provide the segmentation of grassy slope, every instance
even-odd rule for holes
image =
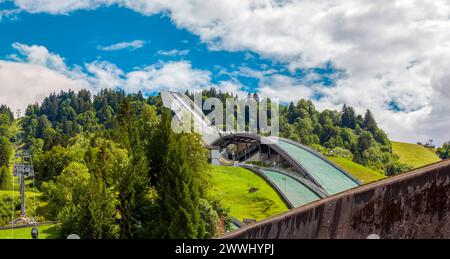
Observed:
[[[31,239],[31,229],[33,228],[29,227],[31,228],[22,228],[16,229],[0,230],[0,239]],[[56,225],[46,225],[44,226],[39,226],[38,229],[39,235],[39,239],[53,239],[57,237],[58,230]]]
[[[424,147],[419,145],[406,143],[396,142],[392,142],[393,146],[393,152],[399,156],[401,161],[410,165],[416,168],[420,167],[437,162],[441,160],[433,151],[432,149],[428,149]]]
[[[288,210],[288,208],[278,195],[275,190],[270,187],[262,178],[245,169],[237,167],[227,167],[213,166],[211,171],[212,181],[212,187],[209,194],[212,197],[221,201],[224,207],[230,208],[230,214],[238,219],[242,221],[244,218],[260,220],[284,212]],[[255,192],[250,194],[249,189],[253,187],[259,189]]]
[[[345,170],[358,179],[362,181],[363,184],[365,184],[385,178],[386,178],[386,176],[371,169],[363,166],[352,161],[341,157],[328,157],[330,160]]]

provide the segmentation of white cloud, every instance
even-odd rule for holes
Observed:
[[[122,85],[122,77],[124,73],[123,71],[113,64],[106,62],[95,62],[85,64],[86,68],[92,75],[89,79],[90,84],[91,82],[92,88],[98,89],[111,88],[113,89]]]
[[[66,0],[62,1],[46,0],[14,0],[16,6],[27,11],[31,13],[35,13],[44,12],[54,14],[66,14],[72,11],[83,9],[94,9],[101,6],[110,5],[120,1],[112,0]]]
[[[105,51],[116,51],[125,49],[129,49],[133,50],[138,49],[144,47],[144,45],[148,42],[141,40],[134,40],[136,41],[126,42],[122,42],[118,43],[108,46],[98,46],[98,49]]]
[[[261,96],[266,97],[272,98],[276,97],[282,102],[296,101],[300,99],[309,99],[313,97],[314,92],[313,88],[295,80],[291,77],[286,76],[282,75],[273,75],[269,77],[264,78],[259,89]]]
[[[171,62],[152,65],[144,68],[140,70],[127,73],[125,77],[126,89],[133,90],[144,90],[152,92],[155,92],[163,90],[174,90],[183,91],[187,89],[194,90],[198,90],[208,88],[211,84],[210,80],[211,80],[210,72],[206,71],[193,69],[190,63],[186,61],[181,61],[179,62]]]
[[[41,101],[46,96],[55,91],[72,89],[77,90],[90,86],[81,80],[70,78],[56,71],[52,70],[40,65],[4,61],[0,61],[0,83],[1,87],[0,102],[1,104],[5,104],[15,110],[20,108],[23,112],[29,103],[30,104]]]
[[[425,0],[421,1],[397,0],[381,0],[377,1],[361,0],[290,0],[250,0],[246,1],[198,0],[80,0],[65,1],[37,0],[15,0],[17,6],[30,12],[66,13],[79,9],[91,9],[103,5],[118,4],[149,16],[165,10],[178,27],[188,29],[215,49],[236,50],[250,50],[266,57],[285,62],[291,70],[320,66],[330,61],[335,67],[345,70],[347,77],[337,81],[334,88],[317,87],[325,96],[317,103],[321,107],[338,107],[344,102],[354,106],[362,113],[366,107],[372,109],[381,122],[381,126],[388,129],[392,138],[413,141],[434,137],[440,142],[450,138],[449,97],[448,64],[450,49],[450,2],[446,0]],[[308,95],[302,87],[294,84],[290,89],[270,92],[284,98]],[[392,101],[403,109],[399,112],[391,111],[387,108]],[[283,89],[271,84],[272,88]],[[269,92],[268,87],[261,89]]]
[[[48,49],[42,46],[34,45],[30,46],[25,44],[18,43],[16,42],[11,46],[15,49],[26,59],[23,61],[31,64],[43,66],[61,72],[67,71],[67,68],[65,64],[64,60],[61,56],[49,52]],[[15,56],[19,61],[20,57]]]
[[[174,57],[175,56],[184,56],[188,55],[190,51],[188,50],[182,50],[174,49],[169,51],[159,50],[157,53],[157,55],[166,56]]]
[[[65,64],[63,57],[51,52],[43,46],[34,45],[30,46],[14,42],[13,46],[21,55],[14,55],[11,61],[0,61],[0,84],[1,88],[0,103],[7,105],[14,109],[20,108],[24,110],[28,104],[41,101],[46,96],[53,92],[57,92],[61,90],[77,90],[85,88],[95,92],[104,88],[114,88],[119,87],[129,92],[141,90],[147,92],[158,92],[162,90],[174,90],[178,91],[207,89],[212,85],[210,72],[192,68],[191,63],[187,61],[160,63],[151,65],[126,73],[115,65],[104,61],[96,61],[84,64],[84,67],[70,67]]]
[[[19,55],[15,54],[9,55],[11,61],[0,60],[0,84],[1,88],[0,103],[5,104],[14,109],[20,109],[24,111],[27,105],[40,101],[51,93],[63,90],[78,90],[84,88],[90,89],[91,85],[87,79],[87,75],[82,72],[79,67],[75,67],[71,68],[66,65],[63,58],[56,54],[49,52],[46,47],[35,45],[31,46],[19,43],[15,43],[11,46],[17,50]]]

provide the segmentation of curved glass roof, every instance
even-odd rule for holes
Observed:
[[[358,186],[358,183],[341,171],[311,152],[304,149],[298,146],[287,142],[280,139],[277,143],[279,147],[280,147],[299,163],[305,168],[308,172],[325,190],[325,191],[331,195],[342,192],[344,191]]]
[[[289,201],[296,207],[298,207],[320,199],[320,197],[315,193],[307,187],[295,179],[289,176],[275,171],[269,170],[261,170],[262,173],[273,182]]]

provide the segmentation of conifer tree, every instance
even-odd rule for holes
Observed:
[[[164,163],[163,170],[158,188],[160,211],[160,227],[159,232],[162,238],[181,239],[204,238],[206,234],[205,223],[200,214],[200,203],[201,183],[195,177],[197,173],[195,166],[190,157],[188,146],[200,144],[193,142],[192,134],[181,133],[173,136],[170,140],[166,156],[164,158]]]
[[[164,156],[167,152],[169,140],[172,136],[173,132],[171,128],[171,111],[166,108],[162,108],[161,113],[161,120],[159,124],[156,133],[150,138],[152,138],[149,142],[147,150],[147,158],[149,163],[150,169],[150,178],[152,186],[155,186],[160,179],[163,168],[163,162]]]
[[[117,177],[118,181],[119,201],[119,211],[121,215],[120,225],[122,238],[136,238],[141,234],[142,222],[145,221],[145,208],[149,203],[147,196],[149,184],[149,172],[147,159],[145,155],[144,148],[139,131],[140,127],[138,118],[127,97],[122,102],[119,108],[119,122],[120,126],[118,132],[123,143],[129,150],[131,157],[131,161],[125,171],[120,173]]]
[[[155,142],[158,142],[159,149],[155,150],[159,157],[153,157],[153,166],[160,168],[156,189],[158,194],[159,216],[159,227],[156,234],[157,237],[166,238],[203,238],[207,234],[205,230],[205,221],[201,218],[200,205],[200,199],[205,196],[207,187],[206,172],[207,161],[206,152],[201,143],[199,135],[193,134],[175,134],[171,128],[171,123],[172,117],[169,110],[164,109],[163,112],[158,133]]]
[[[342,109],[341,122],[342,120],[342,126],[348,128],[355,129],[357,124],[357,121],[355,112],[353,108],[348,106],[344,104],[344,105]]]
[[[371,111],[369,110],[368,109],[365,115],[363,124],[363,128],[368,131],[375,135],[376,130],[377,132],[378,127],[373,115]]]

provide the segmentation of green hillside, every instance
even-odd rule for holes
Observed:
[[[386,176],[371,169],[363,166],[352,161],[341,157],[328,157],[330,160],[345,170],[358,179],[364,184],[365,184],[382,179],[386,178]]]
[[[441,159],[435,154],[433,149],[429,149],[419,145],[407,143],[397,142],[392,142],[393,146],[393,152],[399,156],[401,161],[414,167],[414,168],[418,168],[427,165],[440,161]]]
[[[278,195],[274,189],[270,186],[261,178],[250,171],[239,167],[229,167],[213,166],[211,171],[212,181],[212,187],[209,194],[214,199],[220,200],[224,207],[230,208],[230,214],[241,221],[245,218],[252,219],[261,220],[268,217],[288,211],[287,206]],[[256,190],[252,193],[251,189]]]

